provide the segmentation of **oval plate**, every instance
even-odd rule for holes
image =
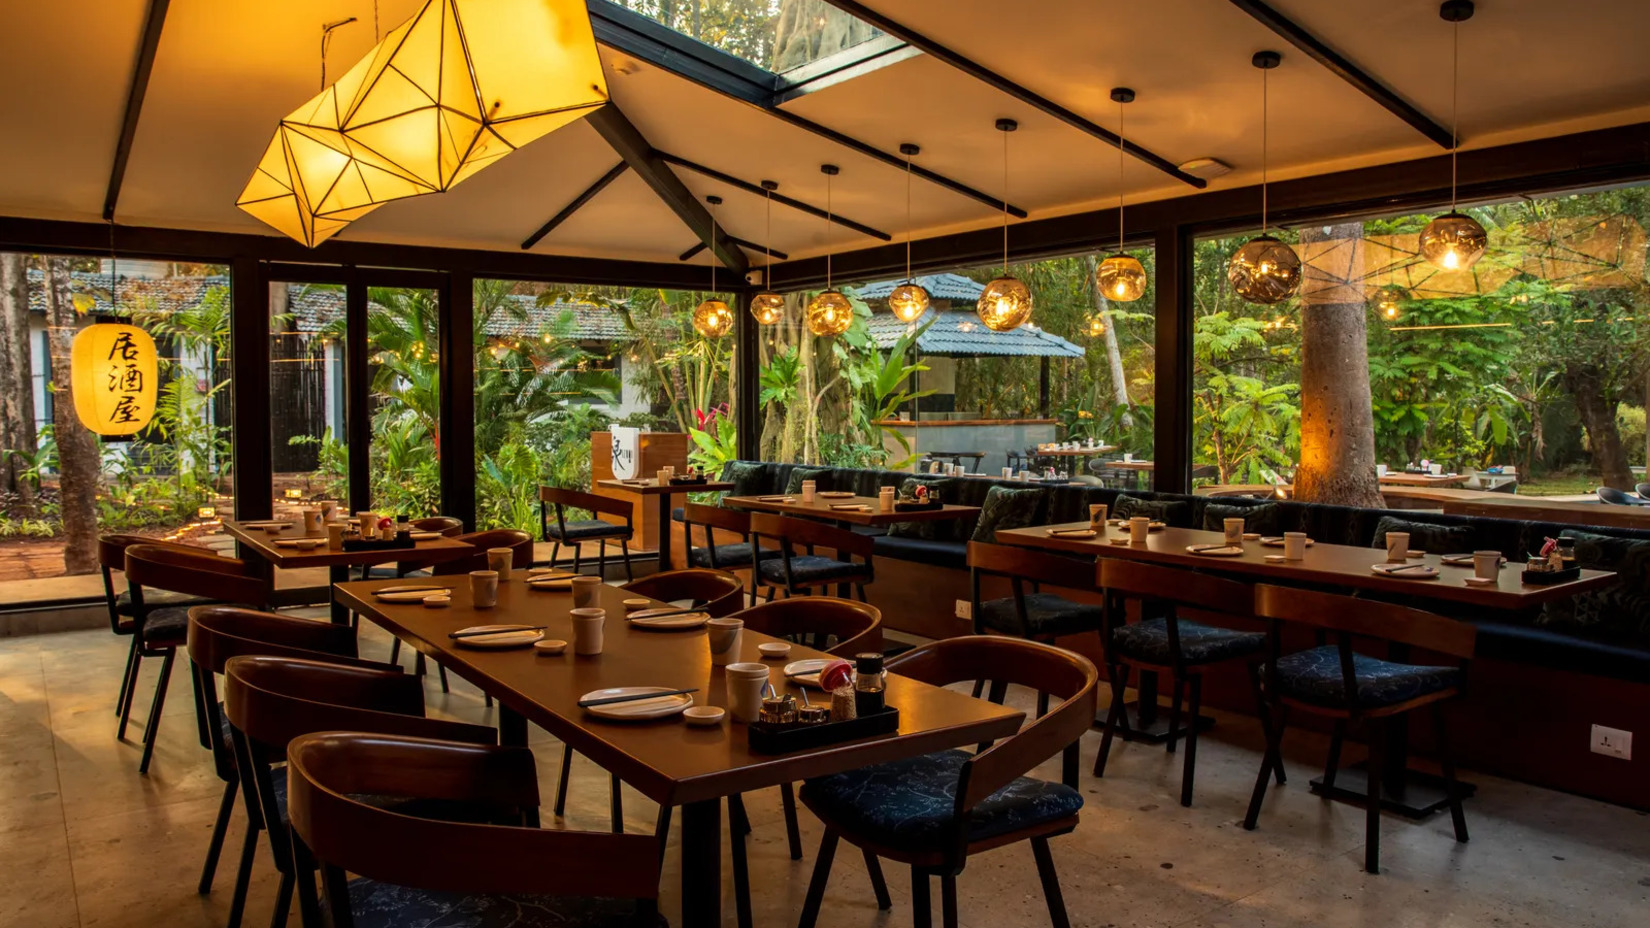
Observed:
[[[530,646],[544,637],[541,630],[516,631],[504,631],[494,635],[485,635],[453,639],[453,643],[458,647],[477,649],[500,649],[517,648]],[[509,626],[484,625],[460,629],[461,632],[483,631],[494,628],[509,628]]]
[[[700,628],[707,623],[710,617],[705,611],[685,614],[651,617],[634,614],[627,617],[633,627],[655,630],[684,630]]]
[[[1409,565],[1386,563],[1371,565],[1372,572],[1397,579],[1414,580],[1423,580],[1436,579],[1439,575],[1437,569],[1427,565]]]
[[[783,669],[784,676],[791,682],[818,689],[822,689],[819,678],[819,672],[829,663],[836,659],[805,659],[787,663]]]
[[[664,718],[677,715],[693,704],[692,694],[679,694],[651,699],[640,699],[628,702],[585,708],[585,712],[601,718],[617,721],[634,721]],[[652,692],[667,692],[676,687],[650,686],[634,686],[602,689],[588,692],[579,697],[579,701]]]

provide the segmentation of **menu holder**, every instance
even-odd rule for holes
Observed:
[[[930,502],[896,501],[894,507],[895,511],[900,512],[933,511],[943,508],[943,502]]]
[[[790,724],[785,725],[757,722],[748,725],[748,744],[751,751],[762,754],[781,754],[821,747],[839,742],[897,732],[899,724],[899,710],[893,707],[886,707],[879,711],[849,720],[809,725]]]
[[[1522,583],[1530,585],[1549,585],[1577,580],[1580,576],[1581,569],[1578,565],[1554,571],[1533,571],[1526,568],[1522,573]]]

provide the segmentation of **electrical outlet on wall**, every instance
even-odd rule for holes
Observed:
[[[956,618],[967,621],[972,621],[972,602],[960,599],[955,601],[955,614]]]
[[[1625,760],[1631,760],[1632,748],[1632,732],[1616,729],[1594,724],[1591,728],[1591,748],[1593,752]]]

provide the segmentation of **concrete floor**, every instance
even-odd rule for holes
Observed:
[[[1288,747],[1290,784],[1272,793],[1256,833],[1239,825],[1258,762],[1258,727],[1249,720],[1217,715],[1220,724],[1201,743],[1196,809],[1177,805],[1179,764],[1157,748],[1120,744],[1103,782],[1088,776],[1099,734],[1084,737],[1084,819],[1076,832],[1052,844],[1074,926],[1531,926],[1642,926],[1650,923],[1650,819],[1632,811],[1468,772],[1481,789],[1468,806],[1471,844],[1454,843],[1447,816],[1418,824],[1389,816],[1383,822],[1383,874],[1362,872],[1363,811],[1312,797],[1305,784],[1323,758],[1324,739],[1299,733]],[[100,630],[0,640],[0,928],[186,928],[223,925],[234,863],[224,862],[214,894],[197,896],[195,884],[221,787],[195,737],[187,674],[176,672],[151,774],[137,775],[138,744],[115,741],[112,708],[126,643]],[[789,861],[775,791],[747,797],[755,829],[749,842],[757,924],[763,928],[794,926],[817,845],[819,826],[803,811],[805,860]],[[981,855],[959,878],[960,920],[973,928],[1046,927],[1048,922],[1030,849],[1018,845]],[[899,867],[887,866],[895,909],[877,912],[857,854],[840,853],[820,923],[823,928],[910,925],[909,878]],[[558,774],[560,745],[535,729],[548,827],[607,830],[607,776],[586,762],[576,761],[567,818],[559,822],[547,814]],[[490,721],[477,692],[456,679],[452,695],[441,694],[430,678],[431,715]],[[245,924],[266,924],[276,880],[262,847]],[[631,829],[652,828],[655,806],[628,790],[624,810]],[[678,917],[675,842],[666,862],[664,912]],[[387,636],[364,628],[362,654],[386,656]],[[135,715],[143,718],[159,662],[147,665]],[[225,848],[239,847],[242,817],[237,809]],[[731,892],[726,893],[726,924],[733,925]]]

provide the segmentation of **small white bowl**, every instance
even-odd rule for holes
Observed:
[[[451,596],[444,594],[435,594],[423,598],[422,603],[425,608],[434,609],[441,609],[448,608],[451,601]]]
[[[687,708],[681,714],[689,725],[707,727],[720,724],[726,714],[723,708],[715,706],[701,705]]]
[[[569,644],[564,640],[554,639],[542,639],[535,642],[533,646],[536,652],[542,656],[554,656],[562,654]]]
[[[648,608],[652,601],[646,598],[628,598],[623,600],[623,605],[626,612],[632,612]]]
[[[1273,554],[1263,556],[1266,563],[1282,563],[1286,561],[1286,559],[1283,555]]]
[[[768,659],[784,659],[790,653],[791,645],[785,642],[765,642],[757,646],[763,658]]]

